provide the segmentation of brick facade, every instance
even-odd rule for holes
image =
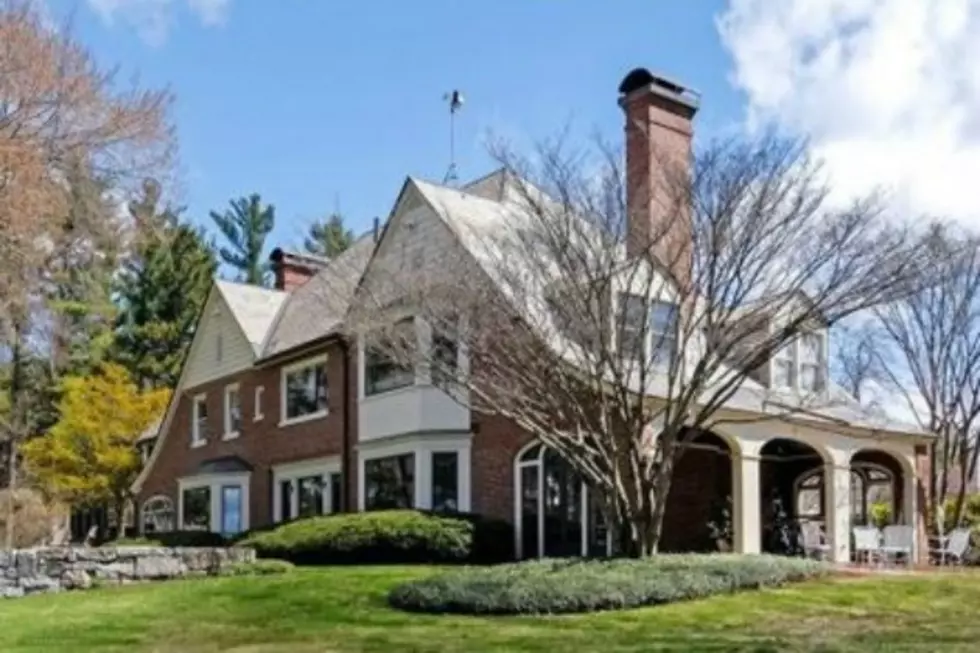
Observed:
[[[345,349],[336,342],[281,360],[274,364],[247,369],[237,374],[184,390],[180,394],[169,432],[158,445],[163,447],[149,471],[140,492],[140,503],[155,495],[170,496],[177,505],[178,478],[193,475],[202,462],[235,455],[248,462],[253,468],[250,479],[249,497],[250,527],[262,526],[271,520],[272,468],[277,465],[324,457],[344,455],[345,415],[349,416],[348,432],[356,435],[356,381],[344,371],[347,363]],[[328,414],[324,417],[281,427],[281,371],[284,366],[327,353]],[[234,439],[224,440],[224,392],[227,385],[239,383],[242,409],[242,432]],[[206,393],[208,429],[207,444],[199,447],[191,447],[192,409],[194,397]],[[255,389],[262,386],[262,419],[255,421]],[[348,493],[356,492],[355,466],[351,465],[345,483]],[[345,410],[343,386],[347,376],[350,403]]]

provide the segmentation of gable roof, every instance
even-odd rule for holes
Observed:
[[[282,304],[274,318],[259,351],[261,358],[269,358],[337,332],[347,314],[354,291],[373,252],[375,244],[373,234],[369,233],[361,237],[342,253],[333,259],[305,283],[291,292]]]
[[[289,293],[257,286],[222,280],[215,280],[215,287],[225,301],[242,332],[251,345],[256,356],[261,354],[263,343],[283,302],[289,297]]]
[[[502,256],[502,249],[510,235],[517,237],[526,217],[525,194],[515,188],[514,184],[527,183],[502,169],[461,188],[452,188],[410,177],[408,183],[416,188],[424,199],[456,236],[458,240],[510,302],[520,311],[534,314],[530,321],[540,337],[559,355],[574,364],[576,360],[575,349],[552,323],[544,291],[550,280],[535,278],[536,273],[520,268],[520,256]],[[916,435],[925,435],[917,426],[890,417],[882,412],[867,409],[836,385],[828,383],[829,401],[811,410],[802,405],[798,417],[827,422],[844,422],[855,427]],[[799,398],[787,396],[746,376],[725,407],[779,416],[799,402]],[[667,396],[665,382],[654,375],[643,388],[637,383],[633,390],[651,396]],[[721,382],[736,371],[723,365],[709,385]],[[530,193],[541,193],[540,189],[530,186]],[[577,237],[586,237],[587,227]]]

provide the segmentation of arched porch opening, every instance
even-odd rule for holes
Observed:
[[[864,449],[855,453],[851,458],[851,520],[853,525],[872,525],[880,527],[891,524],[911,524],[912,506],[908,504],[914,493],[906,489],[906,485],[914,476],[911,472],[907,472],[900,460],[890,453],[877,449]]]
[[[803,442],[786,438],[778,438],[765,443],[760,452],[760,503],[761,547],[763,552],[785,555],[801,554],[799,534],[803,522],[815,521],[823,525],[827,517],[825,482],[825,458],[816,448]]]
[[[712,552],[732,550],[734,525],[733,490],[733,462],[735,451],[726,439],[709,431],[702,431],[687,442],[675,468],[666,505],[660,550],[666,552]]]

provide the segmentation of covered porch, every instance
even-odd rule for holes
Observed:
[[[919,507],[924,504],[917,471],[926,463],[925,448],[911,437],[866,437],[776,421],[733,425],[721,432],[701,432],[689,444],[676,469],[666,509],[661,551],[728,551],[803,555],[801,536],[805,524],[815,525],[826,535],[827,557],[838,563],[852,562],[852,527],[868,525],[906,524],[913,529],[913,562],[922,559],[925,534]],[[614,542],[594,495],[559,456],[536,442],[519,451],[514,466],[516,546],[520,557],[609,555],[614,552]]]

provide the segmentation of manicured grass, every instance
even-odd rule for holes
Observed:
[[[432,652],[533,651],[718,651],[975,651],[980,641],[980,621],[976,616],[980,598],[980,573],[962,572],[931,576],[834,579],[644,609],[577,616],[486,618],[406,614],[386,607],[385,594],[394,584],[433,573],[433,568],[339,568],[299,569],[279,576],[196,580],[95,590],[85,593],[34,597],[0,603],[0,651],[7,653],[30,651],[141,651],[275,653],[418,651]]]

